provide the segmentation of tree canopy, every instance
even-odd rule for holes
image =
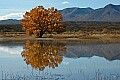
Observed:
[[[61,24],[62,19],[62,15],[61,14],[58,10],[53,7],[46,9],[42,6],[38,6],[36,7],[31,10],[29,11],[31,12],[26,12],[24,16],[23,14],[23,19],[21,21],[21,25],[23,26],[23,30],[25,30],[26,34],[29,35],[34,34],[40,36],[38,37],[42,37],[42,35],[46,32],[50,33],[55,32],[59,32],[63,31],[64,27],[62,23]]]

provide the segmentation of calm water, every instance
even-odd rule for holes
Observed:
[[[0,80],[120,80],[120,43],[90,43],[70,42],[65,42],[45,41],[25,41],[27,42],[17,43],[19,42],[9,43],[1,43],[0,46]]]

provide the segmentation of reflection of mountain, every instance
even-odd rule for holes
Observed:
[[[65,45],[61,43],[60,45],[60,43],[56,43],[52,44],[53,43],[35,42],[33,43],[29,41],[27,41],[25,46],[24,47],[24,48],[21,54],[25,61],[27,65],[30,65],[34,68],[38,68],[40,70],[44,70],[46,66],[47,67],[51,67],[54,68],[59,66],[57,65],[61,63],[63,58],[61,54],[62,53],[64,53],[66,49],[64,46],[65,46]]]
[[[48,48],[48,46],[52,45],[51,46],[51,48],[59,49],[58,50],[58,52],[64,53],[66,54],[60,54],[66,57],[73,58],[88,57],[97,56],[106,58],[106,59],[111,61],[112,60],[120,60],[120,43],[113,43],[109,44],[111,43],[107,44],[97,43],[96,44],[94,43],[88,44],[90,43],[82,44],[84,43],[73,42],[71,43],[67,42],[69,43],[55,42],[54,41],[52,42],[53,41],[49,42],[45,41],[41,43],[40,41],[40,45],[44,45],[44,47],[47,47],[43,49],[43,46],[42,49],[43,50],[44,50]],[[17,43],[19,42],[15,43],[9,44],[6,42],[7,43],[2,44],[4,43],[0,44],[0,51],[5,52],[12,54],[20,54],[20,51],[23,49],[21,49],[24,43],[25,42],[21,43]],[[12,46],[14,48],[9,48]],[[32,47],[32,44],[31,45]]]
[[[68,53],[64,54],[64,56],[72,58],[88,57],[97,56],[106,58],[106,59],[111,61],[112,60],[120,60],[120,44],[118,43],[112,43],[110,44],[89,44],[85,45],[81,44],[77,45],[68,45],[67,48],[67,52]]]

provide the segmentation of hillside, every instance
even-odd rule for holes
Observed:
[[[99,8],[94,10],[91,8],[74,8],[76,7],[72,8],[67,8],[59,11],[61,12],[63,16],[63,20],[66,21],[110,21],[114,22],[112,21],[116,22],[120,22],[120,5],[117,5],[109,4],[107,5],[103,8]]]
[[[0,25],[4,25],[13,24],[20,24],[20,20],[13,19],[9,19],[7,20],[2,20],[0,21]]]
[[[117,5],[110,4],[106,5],[106,6],[102,8],[96,9],[95,10],[89,7],[87,8],[80,8],[76,7],[63,9],[64,10],[59,10],[60,12],[63,16],[63,21],[66,27],[66,31],[77,31],[81,30],[86,31],[91,31],[95,30],[99,31],[103,28],[107,28],[113,31],[114,30],[115,30],[119,31],[120,29],[120,5]],[[20,24],[20,20],[10,19],[6,20],[0,20],[0,30],[3,31],[22,31],[22,28]],[[16,27],[20,26],[19,27],[19,28]]]
[[[90,12],[94,10],[91,8],[80,8],[74,7],[72,8],[68,8],[61,10],[60,11],[60,12],[63,16],[63,20],[66,21],[75,21],[77,19],[76,16],[80,15],[78,16],[83,15],[90,13]]]
[[[74,7],[70,8],[66,8],[62,10],[59,10],[59,11],[63,16],[63,21],[100,21],[115,22],[120,22],[120,5],[117,5],[109,4],[105,6],[106,7],[95,9],[93,9],[89,7],[85,8]],[[19,21],[13,20],[10,19],[6,21],[7,20],[4,20],[0,21],[0,24],[11,24],[9,23],[13,24],[16,24],[17,23],[18,25]],[[20,16],[16,16],[21,18],[23,17]],[[16,19],[18,19],[17,17]]]

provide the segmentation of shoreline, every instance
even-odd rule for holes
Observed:
[[[14,38],[10,37],[6,37],[4,38],[0,38],[0,42],[2,43],[3,42],[9,42],[13,41],[11,42],[16,41],[20,41],[18,42],[30,40],[33,41],[58,41],[62,42],[60,41],[69,42],[93,42],[91,43],[98,42],[104,42],[102,43],[106,42],[104,43],[108,42],[106,43],[119,42],[120,44],[120,38],[102,38],[96,39],[98,38],[94,39],[86,39],[82,38],[84,39],[80,38],[28,38],[30,37],[26,38]]]
[[[69,34],[71,35],[65,34],[55,34],[57,35],[53,35],[50,37],[45,36],[42,38],[37,38],[34,36],[14,36],[10,37],[4,36],[0,36],[0,43],[4,42],[8,42],[12,41],[12,42],[16,41],[20,42],[28,40],[35,41],[58,41],[62,42],[60,41],[69,42],[93,42],[91,43],[98,42],[106,42],[104,43],[108,42],[106,43],[110,42],[108,43],[116,42],[120,42],[120,34],[91,34],[93,35],[89,34],[88,35],[86,34],[78,34],[80,35],[76,34]]]

